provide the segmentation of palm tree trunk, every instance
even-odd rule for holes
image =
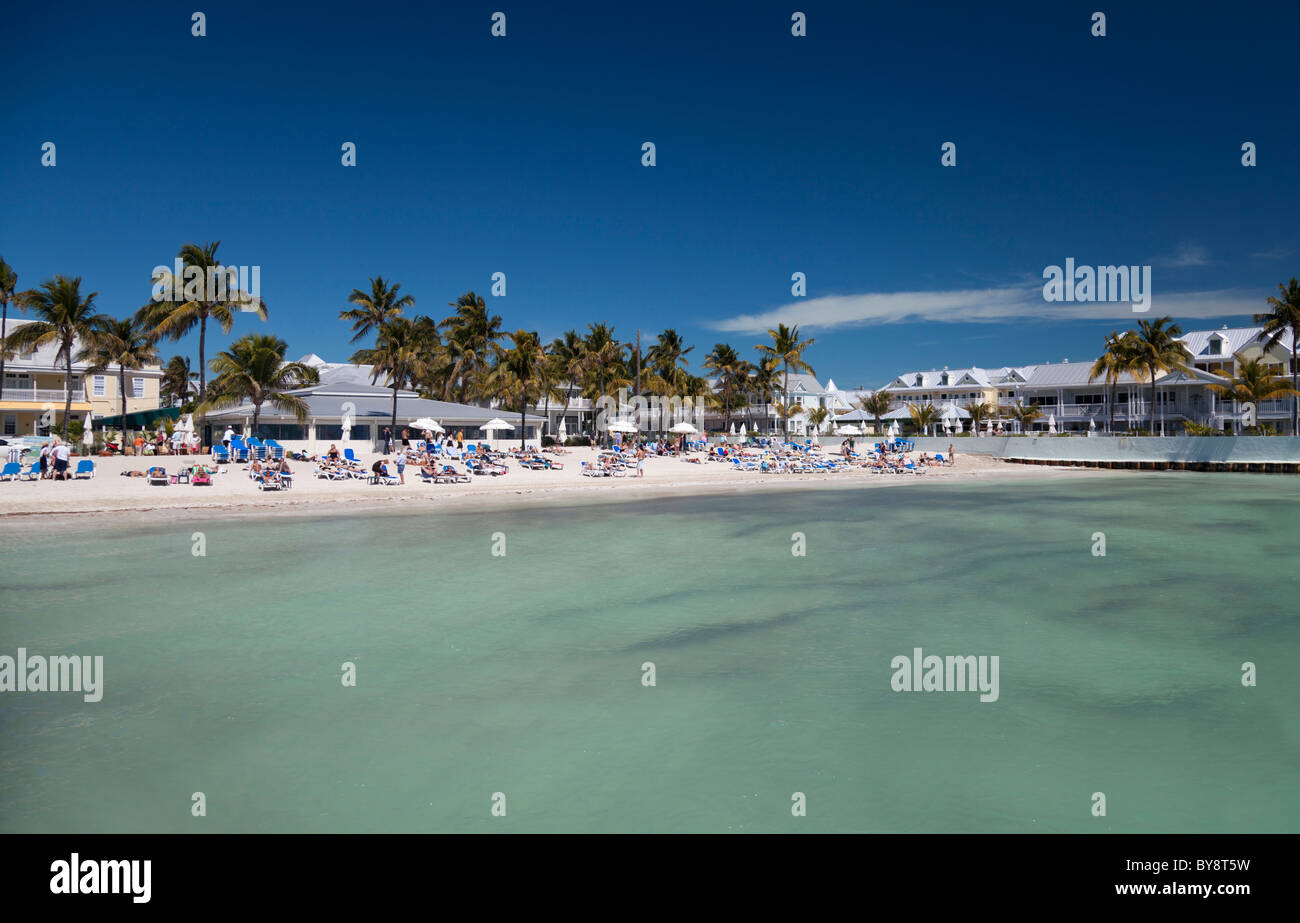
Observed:
[[[393,392],[392,411],[390,429],[390,438],[396,438],[396,432],[397,401],[398,393],[398,384],[395,382],[393,386]]]
[[[527,408],[526,397],[521,402],[520,415],[521,413],[520,438],[520,448],[522,451],[525,447],[526,429],[526,406]]]
[[[783,402],[785,405],[787,413],[782,416],[782,433],[784,441],[788,441],[789,400],[788,382],[789,366],[787,360],[784,364],[783,391]]]
[[[7,314],[8,300],[6,299],[0,302],[0,344],[2,344],[4,339],[7,334]],[[4,375],[5,362],[3,349],[0,349],[0,399],[3,399],[4,383],[5,380]]]
[[[71,353],[71,341],[70,338],[65,347],[66,370],[65,383],[65,402],[64,415],[62,425],[62,437],[65,442],[67,441],[68,420],[70,413],[72,382]]]
[[[1149,410],[1150,419],[1149,420],[1149,432],[1153,437],[1155,433],[1156,401],[1157,389],[1155,377],[1156,371],[1153,366],[1149,370],[1151,377],[1152,384],[1151,389],[1151,402]]]
[[[200,366],[200,383],[199,398],[200,404],[206,397],[206,372],[205,349],[207,312],[205,308],[200,314],[200,337],[198,349],[198,355]]]
[[[121,449],[122,454],[126,455],[126,401],[125,378],[125,370],[123,366],[119,365],[119,386],[121,417],[122,442]]]
[[[1109,395],[1108,404],[1108,427],[1107,431],[1109,435],[1113,435],[1114,429],[1114,403],[1116,392],[1116,383],[1112,382]]]
[[[252,419],[250,437],[256,437],[258,429],[258,425],[260,414],[261,403],[259,402],[254,403],[254,411]]]

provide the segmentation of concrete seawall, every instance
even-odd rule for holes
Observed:
[[[1267,473],[1300,473],[1300,437],[1227,436],[1221,437],[1079,437],[1028,436],[1024,437],[915,437],[917,452],[942,453],[951,445],[959,456],[963,453],[986,455],[1024,464],[1059,465],[1156,470],[1245,471]],[[861,436],[858,441],[869,443],[877,440]]]

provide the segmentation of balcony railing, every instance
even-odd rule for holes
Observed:
[[[40,389],[5,386],[3,393],[5,400],[36,402],[66,402],[68,391],[61,389]],[[71,401],[85,401],[85,389],[76,389],[71,392]]]

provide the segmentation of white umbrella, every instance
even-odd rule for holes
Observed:
[[[85,419],[82,439],[83,445],[93,445],[93,413],[87,412]]]
[[[1056,434],[1056,422],[1055,418],[1054,413],[1049,415],[1048,423],[1049,429],[1049,434]]]
[[[698,429],[688,422],[680,422],[671,427],[670,432],[681,434],[694,434],[699,432]]]
[[[567,437],[567,418],[562,417],[559,423],[556,440],[563,442]]]
[[[499,418],[495,418],[478,427],[482,430],[490,432],[500,430],[512,430],[516,427],[504,420]]]
[[[863,435],[863,432],[857,427],[851,424],[838,428],[838,434],[843,435],[856,436]]]
[[[413,421],[408,424],[411,428],[422,431],[439,432],[445,432],[444,428],[436,421],[428,417],[423,417]]]
[[[615,420],[607,424],[606,428],[609,432],[622,433],[630,433],[637,432],[638,428],[636,424],[632,422],[624,420]]]
[[[964,433],[964,422],[958,417],[957,424],[957,433]]]
[[[732,422],[730,430],[730,434],[734,436],[737,434],[737,430],[735,422]]]

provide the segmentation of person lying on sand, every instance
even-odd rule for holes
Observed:
[[[121,472],[121,476],[128,477],[141,477],[139,478],[147,477],[147,472],[136,470],[128,471]]]

